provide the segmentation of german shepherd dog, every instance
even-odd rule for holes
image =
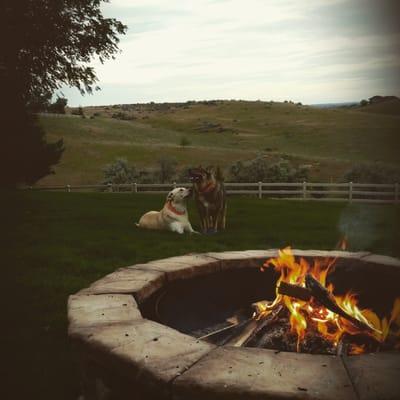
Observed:
[[[227,208],[226,199],[226,192],[224,187],[222,174],[218,166],[216,170],[212,167],[208,167],[205,169],[201,167],[189,169],[189,176],[193,184],[193,194],[198,210],[201,222],[201,226],[203,233],[210,233],[219,231],[225,229],[226,221],[226,212]]]

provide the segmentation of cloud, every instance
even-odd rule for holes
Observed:
[[[208,98],[291,99],[306,102],[343,101],[356,100],[376,94],[400,94],[400,83],[394,73],[400,66],[399,52],[400,32],[392,17],[393,10],[397,3],[388,0],[377,3],[371,0],[310,0],[306,2],[294,0],[223,0],[167,1],[161,0],[114,0],[104,6],[104,15],[117,18],[128,25],[129,32],[120,42],[121,51],[116,60],[102,64],[93,62],[104,93],[82,98],[72,95],[71,102],[77,104],[96,104],[147,101],[179,101]]]

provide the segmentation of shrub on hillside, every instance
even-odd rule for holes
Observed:
[[[186,137],[182,137],[180,141],[180,146],[183,147],[190,146],[191,144],[190,140]]]
[[[370,164],[363,163],[354,166],[344,173],[342,180],[345,182],[368,183],[393,183],[400,182],[400,169],[398,168],[386,166],[380,163]]]
[[[168,158],[164,158],[159,160],[158,161],[158,166],[159,168],[157,172],[159,180],[159,182],[164,183],[168,183],[172,181],[175,176],[177,171],[176,166],[177,168],[177,163],[175,160]]]
[[[112,118],[121,120],[125,120],[127,121],[135,119],[135,117],[125,112],[117,112],[112,114]]]
[[[304,167],[297,167],[290,163],[290,161],[282,159],[276,162],[270,162],[260,155],[253,160],[246,162],[238,161],[230,167],[230,176],[232,181],[241,182],[256,182],[260,181],[265,182],[297,182],[307,180],[309,170]]]
[[[65,114],[65,108],[67,105],[68,100],[65,98],[61,97],[57,97],[56,101],[48,106],[48,110],[46,110],[50,113]]]
[[[71,113],[71,114],[80,116],[84,118],[85,117],[83,109],[80,105],[78,108],[72,110]]]
[[[104,178],[103,184],[124,184],[131,183],[135,182],[136,176],[137,178],[136,170],[134,166],[129,166],[127,160],[123,158],[117,158],[116,161],[110,164],[103,168]]]

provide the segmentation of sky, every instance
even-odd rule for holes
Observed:
[[[116,18],[128,26],[128,33],[121,37],[120,50],[115,60],[109,60],[102,64],[95,59],[91,65],[95,67],[101,90],[82,97],[76,89],[63,88],[62,92],[68,99],[69,106],[157,102],[174,102],[213,99],[271,100],[278,101],[291,100],[308,104],[356,101],[376,95],[400,95],[400,0],[166,0],[112,0],[102,6],[104,16]]]

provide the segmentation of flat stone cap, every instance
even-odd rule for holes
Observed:
[[[284,352],[278,353],[271,350],[262,349],[227,347],[229,346],[216,349],[194,365],[191,369],[174,381],[174,400],[191,399],[195,400],[246,399],[285,399],[353,400],[357,399],[346,371],[339,357],[291,353]]]

